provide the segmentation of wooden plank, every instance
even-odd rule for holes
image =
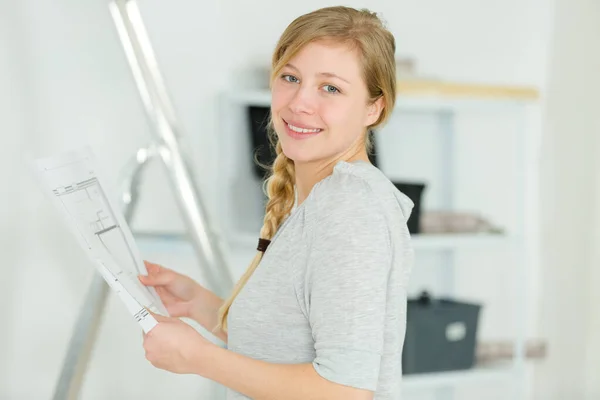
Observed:
[[[399,80],[397,84],[398,96],[435,96],[449,98],[462,98],[466,97],[477,98],[500,99],[531,100],[535,100],[539,99],[539,90],[533,87],[521,86],[489,85],[449,82],[439,81],[417,80]]]

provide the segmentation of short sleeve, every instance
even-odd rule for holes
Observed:
[[[315,345],[316,356],[313,362],[314,369],[324,378],[343,385],[374,391],[377,386],[383,346],[386,311],[386,297],[391,261],[390,235],[386,222],[369,187],[356,177],[346,177],[318,197],[308,263],[308,315]]]

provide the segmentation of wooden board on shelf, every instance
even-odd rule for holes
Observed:
[[[517,100],[537,100],[539,97],[539,92],[536,88],[523,86],[492,85],[480,84],[448,82],[431,80],[399,80],[397,86],[397,92],[399,96],[431,96],[449,98],[471,98],[494,99]]]

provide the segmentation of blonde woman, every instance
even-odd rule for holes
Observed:
[[[269,198],[259,241],[258,253],[228,299],[223,300],[184,275],[148,262],[149,277],[140,277],[143,284],[156,287],[173,318],[157,317],[160,323],[143,339],[147,358],[154,366],[177,373],[197,374],[229,387],[227,399],[398,399],[406,314],[406,289],[413,256],[406,221],[414,205],[368,160],[369,142],[368,131],[385,123],[395,105],[395,39],[373,12],[333,6],[312,12],[295,19],[283,33],[273,54],[271,85],[272,96],[271,119],[277,154],[267,186]],[[176,317],[191,317],[228,344],[226,349],[216,346]]]

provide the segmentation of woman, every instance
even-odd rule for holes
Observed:
[[[275,133],[277,155],[267,187],[269,197],[257,255],[229,298],[224,301],[186,276],[147,262],[149,276],[140,278],[143,284],[155,287],[173,317],[191,317],[227,343],[227,350],[212,344],[179,319],[156,316],[160,323],[143,339],[147,358],[157,367],[178,373],[195,373],[229,387],[228,399],[398,399],[401,376],[401,355],[405,330],[406,290],[413,254],[406,222],[413,205],[368,159],[370,129],[379,126],[391,115],[395,99],[395,41],[374,13],[342,7],[320,9],[294,20],[281,37],[273,55],[271,125]]]

